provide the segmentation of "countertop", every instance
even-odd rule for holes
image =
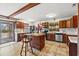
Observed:
[[[55,31],[51,31],[46,33],[51,34],[53,34],[51,33],[58,35],[56,34],[61,35],[66,34],[66,33]]]
[[[44,35],[44,33],[33,33],[30,35],[39,36]]]
[[[46,33],[50,34],[54,33],[52,34],[58,33],[65,34],[69,36],[76,36],[77,38],[77,34],[70,34],[58,31],[50,31]]]
[[[68,36],[69,39],[71,43],[78,43],[78,37],[76,37]]]
[[[46,33],[62,33],[64,32],[54,31],[50,31],[48,32]]]

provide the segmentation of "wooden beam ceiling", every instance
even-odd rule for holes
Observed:
[[[12,19],[16,20],[20,20],[19,19],[7,16],[1,15],[0,14],[0,18],[7,19],[14,20]]]
[[[8,16],[11,17],[16,16],[17,15],[33,7],[40,4],[41,3],[30,3],[28,4],[16,11],[10,15]]]

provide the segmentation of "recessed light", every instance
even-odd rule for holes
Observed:
[[[28,22],[32,22],[36,20],[33,19],[27,19]]]
[[[46,17],[51,18],[55,17],[56,15],[57,14],[49,13],[51,14],[47,14]]]

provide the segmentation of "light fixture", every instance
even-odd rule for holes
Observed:
[[[31,19],[27,21],[31,22],[35,21]]]
[[[49,13],[51,14],[47,14],[46,17],[51,18],[55,17],[57,15],[53,13]]]
[[[27,19],[27,22],[34,22],[36,20],[32,19],[28,18],[30,19]]]

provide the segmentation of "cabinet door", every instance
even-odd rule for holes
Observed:
[[[62,21],[62,28],[66,28],[66,21]]]
[[[70,28],[71,27],[70,20],[67,20],[66,25],[67,28]]]
[[[20,29],[24,28],[24,23],[20,22],[17,22],[16,24],[16,28],[20,28]]]
[[[78,27],[78,21],[77,16],[73,16],[73,27],[76,28]]]
[[[31,45],[32,47],[37,49],[40,50],[44,48],[45,42],[45,36],[32,36]]]
[[[51,41],[55,41],[55,34],[51,33],[53,34],[47,34],[47,40]]]
[[[66,21],[65,20],[63,21],[59,21],[59,27],[62,28],[66,28]]]
[[[69,56],[77,56],[77,44],[75,43],[71,43],[70,41],[69,46]]]
[[[62,23],[63,25],[62,21],[59,21],[59,28],[62,28]]]
[[[61,39],[63,39],[63,43],[67,43],[67,39],[68,41],[67,36],[66,34],[63,34],[63,38]]]

